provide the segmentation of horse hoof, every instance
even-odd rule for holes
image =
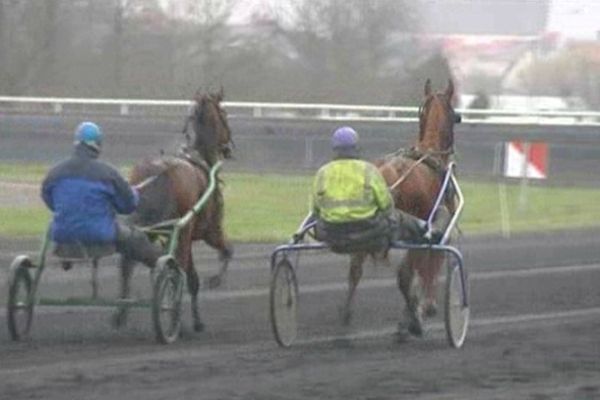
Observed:
[[[409,334],[416,337],[422,337],[424,333],[423,322],[422,318],[418,312],[406,309],[403,321],[399,322],[399,331],[401,326],[404,327]]]
[[[397,343],[403,343],[407,341],[410,335],[408,331],[408,327],[403,323],[399,322],[398,324],[398,328],[395,333],[394,338],[395,338]]]
[[[127,322],[127,312],[123,310],[119,310],[114,314],[113,315],[111,319],[111,324],[114,329],[119,329],[125,326]]]
[[[205,285],[210,289],[215,289],[221,286],[222,282],[222,280],[220,276],[216,275],[215,276],[209,277],[209,278],[205,280]]]
[[[193,327],[195,332],[203,332],[205,329],[205,324],[200,321],[198,321],[194,323],[194,327]]]
[[[419,337],[423,337],[424,333],[422,325],[418,324],[412,324],[408,326],[408,331],[412,336]]]
[[[413,336],[418,337],[423,337],[424,333],[424,331],[422,321],[415,317],[411,317],[407,328],[409,333]]]
[[[351,324],[352,318],[352,313],[350,310],[345,307],[340,307],[339,312],[341,324],[344,326],[348,326]]]
[[[424,313],[425,317],[430,318],[434,317],[436,316],[438,312],[438,308],[436,304],[435,303],[431,303],[425,308]]]

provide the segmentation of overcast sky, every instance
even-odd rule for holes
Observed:
[[[570,37],[586,39],[592,39],[597,38],[600,31],[600,0],[551,0],[549,20],[548,19],[547,30],[551,32],[555,31],[560,32]]]

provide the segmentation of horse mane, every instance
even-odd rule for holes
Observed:
[[[226,158],[229,158],[230,152],[229,143],[232,143],[230,130],[227,122],[225,109],[224,111],[220,104],[223,97],[223,89],[218,93],[202,93],[198,90],[194,98],[195,103],[191,114],[186,121],[184,132],[187,136],[187,132],[188,123],[191,123],[195,134],[194,139],[190,147],[198,153],[210,166],[214,165],[221,154]],[[187,137],[189,146],[189,135]]]

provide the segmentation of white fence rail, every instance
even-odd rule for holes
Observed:
[[[313,104],[297,103],[234,102],[222,102],[232,118],[243,117],[306,120],[327,120],[395,122],[417,121],[418,107],[406,107],[375,105]],[[85,113],[129,116],[153,114],[158,115],[181,115],[187,113],[193,102],[184,100],[101,99],[38,97],[22,97],[0,96],[0,113],[43,113],[64,114]],[[457,109],[465,123],[520,124],[531,124],[600,125],[600,112],[593,111],[533,110],[492,110]]]

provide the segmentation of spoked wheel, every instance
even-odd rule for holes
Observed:
[[[181,306],[182,300],[184,279],[178,268],[175,260],[167,256],[159,259],[156,265],[157,273],[154,285],[154,293],[152,301],[152,315],[156,337],[158,341],[164,344],[169,344],[174,342],[178,338],[181,328]]]
[[[463,288],[459,265],[450,262],[447,267],[446,287],[445,296],[445,326],[448,343],[455,348],[461,348],[464,343],[468,329],[469,317],[469,307],[463,305],[463,292],[468,294],[468,277],[465,270],[465,287]]]
[[[288,347],[295,341],[297,334],[297,318],[298,286],[296,276],[293,268],[288,258],[284,258],[278,262],[272,272],[270,287],[270,314],[272,327],[275,338],[278,344],[282,347]]]
[[[9,296],[7,305],[8,328],[12,340],[16,341],[26,339],[30,331],[32,321],[34,304],[33,303],[33,296],[31,296],[32,286],[32,280],[28,269],[31,265],[30,260],[25,256],[18,256],[11,265],[9,274]]]

